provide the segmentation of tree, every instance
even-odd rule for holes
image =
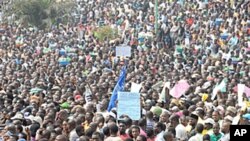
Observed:
[[[69,0],[61,2],[57,2],[57,0],[15,0],[11,3],[10,10],[5,11],[5,13],[4,13],[6,16],[15,15],[15,20],[19,21],[22,24],[28,26],[34,26],[40,29],[45,29],[43,28],[49,27],[57,22],[57,19],[61,18],[64,22],[63,18],[70,13],[74,6],[73,2]]]
[[[103,27],[99,27],[94,30],[94,37],[98,39],[98,40],[104,42],[102,41],[108,40],[112,40],[118,37],[118,29],[113,28],[109,26],[101,26]]]

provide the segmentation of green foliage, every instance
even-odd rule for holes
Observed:
[[[114,29],[109,26],[101,26],[103,27],[98,27],[94,32],[94,37],[98,39],[98,40],[102,42],[106,40],[106,39],[108,40],[112,40],[118,37],[118,29]]]
[[[5,15],[12,15],[14,14],[17,21],[18,21],[24,25],[29,26],[29,25],[34,26],[40,29],[45,29],[43,28],[49,27],[56,22],[58,18],[62,18],[67,14],[69,14],[72,9],[74,5],[74,3],[70,0],[58,3],[56,0],[14,0],[11,6],[11,10],[6,11]]]

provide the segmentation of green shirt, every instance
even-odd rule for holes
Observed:
[[[210,135],[210,141],[218,141],[222,136],[222,134],[220,132],[219,135],[215,135],[215,134]]]

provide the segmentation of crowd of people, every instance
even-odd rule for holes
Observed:
[[[250,124],[250,110],[249,93],[246,89],[250,87],[250,5],[248,0],[233,1],[229,0],[158,0],[158,14],[155,14],[155,5],[154,0],[86,0],[77,2],[81,12],[81,24],[73,24],[61,25],[47,30],[38,30],[32,27],[28,28],[15,24],[2,26],[0,30],[0,135],[0,141],[230,141],[230,125],[235,124],[245,125]],[[108,105],[121,70],[122,66],[126,66],[126,77],[124,91],[130,91],[132,83],[141,84],[141,118],[137,121],[133,120],[125,114],[121,120],[117,120],[117,109],[113,108],[108,112]],[[98,26],[107,25],[113,28],[117,28],[119,32],[117,39],[112,40],[106,39],[102,42],[95,38],[92,31]],[[181,97],[177,98],[171,95],[170,90],[181,80],[187,81],[190,87]],[[131,46],[131,57],[116,57],[115,47],[124,44]],[[170,87],[160,86],[156,88],[151,87],[160,82],[170,82]],[[238,94],[241,89],[238,84],[244,85],[245,90],[241,99]],[[86,99],[86,90],[91,89],[91,96]],[[159,98],[164,88],[165,99]],[[223,88],[214,90],[223,82]]]

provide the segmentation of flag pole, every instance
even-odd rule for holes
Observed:
[[[155,12],[155,33],[157,36],[158,32],[158,0],[155,0],[155,6],[154,4]]]

